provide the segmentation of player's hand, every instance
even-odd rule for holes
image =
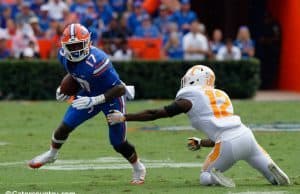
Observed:
[[[201,147],[201,139],[196,137],[192,137],[188,138],[188,141],[187,146],[189,150],[194,151],[199,150]]]
[[[83,97],[81,96],[77,96],[77,100],[76,98],[72,103],[72,106],[77,109],[80,110],[84,109],[88,109],[94,106],[105,102],[105,97],[102,93],[101,95],[92,97],[86,97],[88,96]]]
[[[124,122],[125,121],[125,117],[123,113],[117,110],[111,110],[109,114],[107,116],[107,120],[110,125],[113,125]]]
[[[61,94],[61,90],[60,86],[59,86],[56,91],[56,99],[57,101],[61,101],[61,102],[69,99],[71,97],[67,95],[66,95],[62,93]]]

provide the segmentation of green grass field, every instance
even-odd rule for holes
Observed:
[[[204,136],[196,131],[180,131],[138,130],[138,128],[148,126],[187,126],[188,122],[184,114],[175,118],[143,123],[133,122],[129,124],[129,130],[127,136],[130,142],[134,143],[141,159],[145,161],[145,165],[154,161],[161,161],[167,163],[184,163],[195,164],[199,163],[199,167],[165,168],[148,168],[146,184],[138,186],[130,185],[131,169],[103,169],[71,170],[67,171],[43,169],[35,170],[27,168],[26,161],[48,149],[52,132],[59,123],[68,104],[49,101],[43,102],[19,102],[0,102],[0,194],[7,191],[30,192],[36,191],[41,192],[76,192],[76,194],[97,193],[170,193],[174,194],[199,193],[215,193],[266,192],[275,194],[286,193],[300,193],[300,141],[300,132],[256,132],[255,134],[259,143],[265,148],[277,163],[290,177],[293,184],[287,187],[272,186],[257,172],[251,168],[244,162],[239,162],[225,174],[233,178],[238,187],[232,189],[217,187],[204,187],[199,185],[199,173],[203,162],[210,149],[202,149],[198,152],[188,151],[185,145],[187,136]],[[104,165],[113,166],[108,157],[115,159],[120,157],[109,144],[107,127],[103,116],[99,115],[90,120],[73,132],[69,139],[60,152],[59,161],[49,167],[60,164],[64,161],[73,160],[75,168],[87,164],[91,167]],[[279,122],[286,123],[299,123],[300,108],[300,102],[270,102],[234,101],[235,112],[241,116],[243,121],[247,124],[275,123]],[[128,112],[135,111],[145,108],[154,108],[168,103],[168,101],[138,101],[128,103]],[[99,158],[109,159],[108,163],[101,163]],[[116,162],[126,165],[125,160]]]

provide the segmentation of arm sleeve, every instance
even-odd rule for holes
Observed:
[[[118,74],[114,68],[112,63],[107,56],[103,53],[101,54],[103,55],[95,55],[95,64],[92,69],[93,73],[93,77],[96,83],[98,83],[102,85],[102,87],[108,89],[117,85],[121,84],[121,81]],[[92,56],[91,58],[91,62],[93,62]]]
[[[167,113],[169,117],[172,117],[181,113],[185,113],[185,111],[175,102],[173,102],[173,103],[164,107],[164,108]]]
[[[112,68],[109,69],[105,71],[107,72],[103,73],[104,74],[99,77],[98,76],[98,81],[102,84],[104,88],[111,88],[117,85],[123,84],[122,83],[116,71]]]

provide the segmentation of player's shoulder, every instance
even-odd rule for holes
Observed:
[[[103,59],[107,59],[109,58],[108,56],[105,52],[98,48],[97,47],[91,46],[90,53],[90,55],[94,56],[96,61],[99,62],[103,60]]]
[[[176,97],[177,99],[182,98],[186,98],[195,96],[200,94],[204,92],[202,91],[201,87],[197,86],[189,86],[187,87],[182,88],[177,92]]]
[[[65,56],[65,52],[63,48],[60,48],[58,51],[58,52],[57,56],[59,60],[60,62],[62,58],[63,59]]]
[[[65,52],[63,48],[60,48],[58,51],[57,58],[60,63],[65,66],[67,64],[67,60],[65,54],[66,56]]]
[[[224,91],[219,89],[213,89],[218,96],[219,93],[219,95],[228,97],[229,98],[228,94]]]
[[[91,66],[92,66],[93,70],[93,75],[97,76],[100,75],[104,72],[109,68],[112,67],[111,62],[108,55],[105,52],[98,48],[92,46],[90,51],[90,55],[87,58],[86,63]]]

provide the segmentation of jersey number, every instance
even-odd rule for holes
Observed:
[[[90,83],[89,85],[88,81],[76,77],[77,82],[78,81],[82,88],[83,88],[87,91],[89,92],[91,91],[90,87]],[[96,58],[95,58],[94,54],[90,54],[87,58],[85,62],[86,62],[86,64],[92,67],[93,67],[96,62]]]
[[[85,89],[86,91],[91,92],[90,86],[88,82],[89,81],[84,80],[80,78],[76,78],[78,77],[74,78],[76,79],[81,86],[81,87]]]
[[[96,64],[96,59],[94,55],[95,54],[91,54],[87,57],[86,62],[86,64],[92,67]]]
[[[210,90],[206,90],[205,93],[208,96],[210,103],[212,109],[215,117],[218,118],[224,117],[232,115],[233,114],[229,112],[228,113],[227,108],[232,105],[231,104],[229,97],[224,94],[221,92],[217,90],[216,91]]]

